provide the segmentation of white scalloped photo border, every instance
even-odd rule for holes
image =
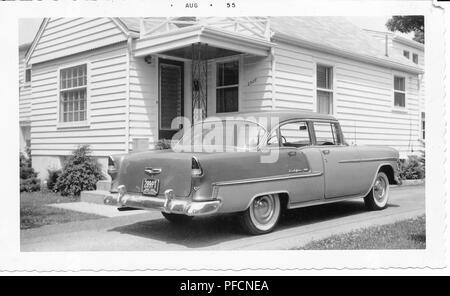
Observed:
[[[194,274],[226,274],[231,275],[244,274],[313,274],[319,271],[336,271],[345,270],[349,272],[404,270],[426,270],[444,268],[446,264],[445,249],[446,213],[445,194],[447,190],[445,168],[449,166],[446,160],[446,107],[444,83],[445,75],[444,13],[448,16],[448,11],[433,5],[431,1],[316,1],[306,2],[282,0],[247,1],[237,0],[238,9],[232,11],[209,8],[207,4],[196,10],[179,9],[168,6],[167,1],[160,1],[124,1],[49,3],[5,3],[0,10],[0,20],[2,41],[0,60],[1,97],[8,102],[1,109],[1,120],[4,137],[1,154],[4,158],[0,175],[3,187],[0,215],[0,271],[35,272],[88,272],[115,271],[119,273],[146,272],[150,274],[176,274],[190,272]],[[18,112],[17,51],[18,39],[17,19],[23,17],[68,16],[141,16],[145,10],[147,16],[186,15],[254,15],[402,15],[425,14],[426,108],[427,119],[426,132],[426,210],[427,246],[425,250],[368,250],[346,251],[189,251],[121,252],[20,252],[18,173]],[[205,0],[199,0],[199,4],[212,2]],[[212,1],[218,4],[227,1]]]

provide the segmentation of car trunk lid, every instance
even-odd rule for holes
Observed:
[[[143,194],[143,183],[146,182],[146,188],[154,186],[152,183],[158,183],[156,186],[157,192],[147,190],[147,194],[152,195],[163,195],[165,190],[172,189],[176,196],[187,197],[191,190],[191,176],[192,156],[187,153],[179,153],[167,151],[152,151],[133,154],[128,157],[122,162],[118,179],[119,185],[125,185],[127,192]]]

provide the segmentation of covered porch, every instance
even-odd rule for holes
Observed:
[[[147,64],[152,64],[157,67],[158,103],[158,139],[170,139],[182,126],[173,126],[172,120],[183,115],[194,122],[219,113],[240,112],[243,89],[249,82],[244,79],[244,58],[270,58],[273,45],[270,41],[270,23],[268,18],[205,18],[185,17],[183,18],[145,18],[141,20],[140,36],[134,44],[132,49],[134,57],[146,59]]]

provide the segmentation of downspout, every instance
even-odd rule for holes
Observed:
[[[126,145],[125,149],[126,153],[129,153],[130,149],[129,150],[130,144],[130,66],[132,54],[132,39],[131,35],[128,35],[127,40],[127,52],[126,57],[127,55],[126,64],[127,68],[126,83],[126,122],[125,133]]]
[[[272,99],[272,109],[276,109],[276,77],[275,79],[276,73],[276,63],[275,50],[274,46],[272,46],[270,51],[271,59],[271,69],[272,73],[271,77],[272,81],[271,80]]]
[[[389,55],[389,47],[388,42],[389,44],[388,39],[388,35],[386,32],[385,37],[385,56],[388,57]]]

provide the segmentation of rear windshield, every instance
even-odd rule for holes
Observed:
[[[266,132],[266,130],[260,125],[253,122],[242,120],[221,120],[217,121],[207,121],[196,124],[189,128],[190,129],[183,130],[183,135],[178,143],[174,146],[173,150],[192,150],[196,151],[201,150],[207,150],[219,152],[232,151],[243,151],[255,149],[259,144]]]

